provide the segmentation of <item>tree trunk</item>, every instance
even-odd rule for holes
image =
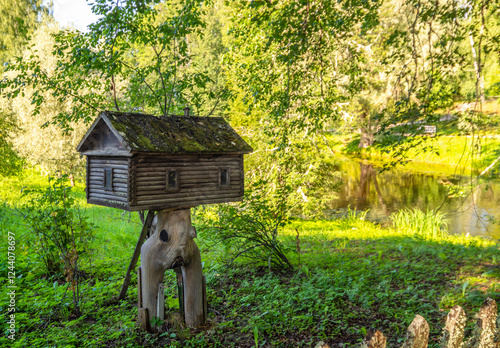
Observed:
[[[482,74],[481,63],[480,59],[476,51],[475,44],[472,32],[469,32],[469,39],[472,53],[473,61],[474,68],[476,76],[476,99],[480,101],[481,105],[485,103],[484,82],[484,78]]]

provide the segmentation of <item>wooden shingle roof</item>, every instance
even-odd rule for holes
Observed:
[[[117,142],[113,147],[121,152],[136,153],[194,154],[250,153],[254,150],[245,142],[223,118],[217,117],[175,116],[159,117],[151,115],[135,113],[126,113],[110,111],[103,111],[98,116],[77,147],[77,151],[87,155],[101,149],[96,148],[97,140],[101,135],[96,133],[106,131],[116,137]]]

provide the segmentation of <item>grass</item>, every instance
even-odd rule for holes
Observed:
[[[400,231],[404,231],[412,235],[424,238],[437,238],[442,239],[447,233],[447,223],[445,219],[445,214],[431,210],[424,212],[417,209],[411,210],[407,208],[396,213],[392,214],[390,218],[393,224],[394,228]]]
[[[495,138],[459,136],[438,136],[436,137],[427,137],[423,143],[409,149],[406,154],[406,158],[411,159],[408,163],[405,163],[404,168],[408,170],[441,172],[455,174],[458,172],[465,175],[470,174],[471,168],[476,172],[484,169],[500,156],[500,138]],[[353,134],[343,136],[339,135],[330,136],[330,143],[335,152],[351,157],[357,157],[369,159],[373,161],[386,162],[394,160],[395,154],[395,149],[393,141],[383,141],[365,149],[361,149],[357,147],[359,142],[359,135]],[[410,140],[404,140],[402,145],[409,144]]]
[[[397,136],[378,136],[374,145],[365,149],[358,148],[359,140],[359,134],[351,132],[344,134],[331,135],[327,136],[331,148],[337,153],[352,157],[359,157],[381,162],[386,162],[394,160],[396,147],[395,143],[400,141],[399,146],[409,146],[405,159],[410,161],[404,165],[407,170],[440,172],[455,174],[459,171],[463,174],[470,174],[471,169],[476,172],[484,169],[500,156],[500,103],[496,101],[490,101],[483,105],[483,122],[473,134],[468,130],[460,128],[461,121],[457,118],[429,123],[436,126],[437,132],[435,137],[398,138]],[[441,115],[436,115],[438,119],[448,111],[442,111]]]
[[[82,184],[77,185],[76,192],[81,209],[99,226],[94,244],[95,252],[86,256],[82,261],[85,280],[83,288],[83,317],[72,316],[70,292],[64,281],[45,276],[41,271],[38,257],[30,252],[30,237],[25,230],[22,219],[12,209],[20,202],[18,189],[25,185],[44,186],[44,179],[32,171],[19,178],[1,179],[0,195],[6,204],[0,208],[0,228],[16,234],[17,326],[19,330],[15,343],[1,336],[0,346],[27,347],[253,347],[313,347],[320,339],[332,346],[341,343],[346,347],[352,347],[359,342],[370,327],[376,327],[389,337],[390,346],[400,345],[406,328],[417,313],[424,316],[430,324],[432,339],[428,347],[437,347],[447,311],[455,304],[463,306],[471,319],[487,296],[500,300],[500,252],[496,243],[484,239],[435,233],[419,234],[408,228],[384,228],[364,220],[362,216],[348,215],[343,219],[313,221],[295,220],[285,227],[280,236],[296,269],[290,273],[271,272],[265,267],[246,267],[240,264],[228,269],[217,257],[220,252],[208,248],[203,239],[198,239],[207,280],[208,312],[208,326],[202,330],[187,329],[180,324],[175,306],[176,289],[173,271],[166,272],[166,300],[173,308],[167,311],[166,332],[160,335],[146,334],[136,328],[137,278],[133,275],[127,299],[118,303],[116,299],[140,229],[137,214],[130,216],[115,209],[91,206],[85,204]],[[0,285],[5,288],[8,263],[3,251],[0,258]],[[0,312],[6,313],[6,301],[1,301]],[[6,237],[0,241],[1,250],[6,250]]]

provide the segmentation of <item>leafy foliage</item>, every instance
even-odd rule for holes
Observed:
[[[71,313],[70,284],[54,283],[36,263],[31,240],[20,216],[13,214],[10,205],[0,205],[0,225],[3,230],[15,232],[18,246],[16,269],[18,291],[16,320],[19,330],[15,343],[0,336],[0,344],[14,347],[71,345],[80,347],[154,347],[160,346],[181,347],[231,347],[254,346],[257,326],[259,345],[280,347],[310,345],[322,340],[331,346],[341,343],[355,346],[369,327],[375,326],[390,338],[389,344],[398,346],[397,338],[401,337],[416,313],[423,315],[430,323],[432,337],[439,337],[446,313],[455,303],[463,306],[468,313],[475,313],[487,295],[498,300],[500,285],[497,270],[500,257],[497,243],[476,237],[448,236],[424,239],[357,219],[352,211],[346,219],[307,221],[295,219],[279,231],[278,240],[286,250],[296,250],[296,232],[300,231],[300,252],[288,252],[287,256],[292,264],[302,264],[293,272],[270,272],[258,267],[243,267],[236,262],[229,268],[218,263],[218,256],[225,252],[223,245],[210,249],[206,243],[200,243],[207,285],[209,331],[196,331],[185,328],[179,322],[177,309],[169,309],[165,319],[165,332],[160,335],[147,334],[136,328],[137,277],[133,275],[128,297],[118,304],[113,298],[118,294],[140,224],[135,214],[130,221],[116,209],[85,205],[82,185],[70,189],[76,202],[93,223],[100,224],[93,245],[100,250],[95,255],[81,254],[79,267],[87,276],[82,278],[83,315],[77,318]],[[18,203],[21,198],[15,188],[25,185],[47,187],[39,176],[31,176],[23,183],[20,177],[1,178],[0,195]],[[166,296],[174,300],[177,293],[175,272],[166,272]],[[7,258],[0,258],[0,274],[6,274]],[[199,239],[204,242],[209,234],[199,227]],[[6,285],[6,276],[0,278],[0,285]]]
[[[198,32],[202,25],[200,18],[203,5],[196,1],[181,2],[171,1],[163,3],[153,0],[138,3],[130,0],[122,1],[99,0],[94,3],[92,8],[94,13],[100,16],[96,23],[90,24],[88,32],[84,33],[68,30],[54,34],[56,44],[53,53],[58,65],[53,72],[44,68],[40,57],[35,53],[27,59],[19,61],[8,69],[17,73],[15,77],[4,81],[4,86],[10,87],[9,97],[16,97],[26,85],[33,86],[35,92],[31,97],[31,102],[39,106],[46,102],[47,97],[43,92],[47,92],[60,103],[71,99],[71,109],[60,111],[51,121],[67,130],[71,129],[71,122],[81,120],[90,121],[99,110],[114,108],[119,111],[139,111],[156,114],[167,115],[179,111],[189,103],[199,104],[198,92],[193,91],[188,101],[186,93],[196,87],[203,87],[207,79],[202,72],[190,72],[186,68],[191,62],[187,41],[188,36]],[[41,111],[36,107],[33,112],[35,115]]]
[[[114,302],[129,253],[134,244],[134,227],[122,221],[124,216],[108,208],[85,206],[82,189],[77,189],[75,201],[64,183],[53,180],[48,188],[21,198],[29,200],[25,213],[31,232],[24,234],[21,219],[12,216],[9,204],[0,205],[1,229],[16,230],[20,237],[19,259],[19,322],[21,337],[16,346],[58,346],[153,346],[194,347],[271,345],[276,346],[308,346],[321,339],[332,345],[357,343],[369,325],[374,325],[396,338],[418,311],[429,319],[437,336],[445,310],[457,303],[475,308],[486,295],[498,297],[498,247],[491,241],[444,234],[442,216],[427,212],[400,212],[398,226],[405,231],[384,229],[359,219],[352,210],[344,220],[311,222],[289,218],[294,215],[318,216],[323,209],[325,187],[336,188],[341,183],[334,152],[322,130],[339,127],[340,118],[351,136],[360,129],[362,146],[377,145],[373,150],[404,161],[431,141],[416,136],[422,123],[436,121],[436,112],[448,112],[456,100],[476,99],[475,112],[458,121],[465,131],[474,131],[487,121],[477,112],[483,95],[496,92],[498,83],[498,2],[477,0],[461,5],[453,1],[393,0],[385,2],[352,0],[311,2],[228,2],[96,0],[92,9],[102,17],[85,33],[69,30],[56,33],[49,53],[33,43],[9,69],[9,74],[0,86],[8,101],[1,127],[0,149],[11,147],[4,129],[17,125],[30,128],[15,108],[68,131],[78,128],[77,120],[89,121],[101,108],[169,115],[189,104],[201,115],[225,113],[258,150],[246,159],[246,180],[250,188],[242,205],[224,205],[206,212],[199,238],[221,244],[202,243],[208,286],[210,330],[199,333],[182,328],[172,310],[164,324],[170,330],[158,337],[135,330],[135,286],[126,302]],[[220,265],[221,255],[227,260],[242,260],[284,269],[300,263],[297,272],[269,274],[261,268]],[[76,209],[80,207],[106,231],[94,236],[93,227]],[[82,309],[86,316],[71,316],[65,292],[73,292],[74,309]],[[99,246],[95,269],[91,268],[89,248]],[[451,158],[455,161],[461,142],[453,140]],[[175,282],[169,274],[172,285],[166,295],[174,302]],[[487,146],[488,160],[499,155]],[[8,192],[8,201],[16,200],[14,193]],[[0,259],[0,270],[6,270],[5,261]],[[24,157],[31,151],[25,144]]]
[[[14,56],[19,54],[24,43],[26,43],[27,39],[34,31],[42,21],[46,19],[50,9],[42,0],[22,0],[16,1],[2,0],[0,3],[0,16],[2,20],[0,27],[1,36],[0,37],[0,72],[2,72],[5,66]]]
[[[68,179],[66,175],[58,178],[49,177],[49,186],[44,190],[24,190],[23,195],[28,196],[29,200],[22,210],[24,219],[31,233],[32,251],[38,254],[45,267],[45,271],[49,275],[58,277],[64,275],[73,292],[73,299],[75,312],[79,313],[80,288],[79,290],[81,273],[79,260],[82,256],[89,253],[89,247],[93,239],[95,226],[88,221],[87,217],[83,216],[75,204],[75,200],[71,195],[71,187],[66,185]]]
[[[61,112],[71,111],[71,104],[68,100],[60,101],[52,96],[49,91],[39,91],[28,85],[23,88],[21,93],[8,95],[12,90],[8,88],[5,94],[0,97],[0,105],[6,114],[8,111],[12,121],[17,126],[4,129],[5,134],[11,138],[12,149],[29,164],[37,166],[46,173],[52,173],[56,171],[75,175],[84,173],[84,159],[74,150],[81,139],[87,128],[83,122],[69,122],[68,126],[72,129],[65,132],[57,125],[51,124],[53,118]],[[22,56],[23,61],[37,58],[42,69],[48,73],[47,77],[53,77],[53,73],[57,65],[57,60],[52,54],[55,43],[53,35],[59,32],[58,26],[53,23],[48,23],[39,27],[34,33],[29,43],[30,47],[25,50]],[[16,79],[19,73],[11,71],[6,74],[8,78]],[[43,98],[44,104],[32,103],[33,98]]]
[[[224,249],[224,260],[233,263],[239,256],[248,263],[268,263],[269,268],[273,266],[281,270],[293,268],[286,255],[285,249],[278,238],[280,230],[285,226],[288,220],[287,205],[283,196],[278,196],[273,199],[263,192],[262,188],[267,186],[265,182],[254,182],[246,192],[243,202],[239,205],[225,204],[218,207],[216,218],[202,214],[203,234],[215,244],[220,243]]]
[[[255,2],[234,3],[232,11],[233,30],[235,41],[228,61],[245,93],[245,101],[249,108],[259,108],[264,114],[263,123],[269,135],[276,137],[272,140],[277,146],[287,146],[297,132],[306,131],[312,132],[321,128],[325,121],[339,115],[338,103],[345,100],[350,90],[357,90],[362,83],[359,66],[361,57],[356,44],[357,38],[378,23],[376,13],[379,6],[378,2],[349,1],[341,2],[329,1],[300,3],[295,1],[283,1],[279,3]]]
[[[10,133],[14,130],[16,126],[11,115],[7,111],[0,108],[0,175],[10,175],[14,174],[18,172],[22,166],[22,161],[18,154],[14,151],[12,141],[8,138],[10,138]]]

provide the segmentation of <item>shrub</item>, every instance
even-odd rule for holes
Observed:
[[[288,211],[285,199],[274,199],[265,194],[262,188],[267,186],[263,182],[254,182],[247,190],[243,201],[239,205],[229,204],[223,204],[218,206],[217,214],[211,215],[206,213],[201,217],[204,225],[202,229],[206,239],[215,244],[221,244],[224,249],[225,260],[231,263],[240,257],[247,263],[265,263],[278,269],[289,269],[293,268],[286,255],[284,247],[278,237],[280,229],[288,222]]]
[[[492,122],[491,118],[487,115],[483,113],[472,110],[467,110],[467,111],[459,113],[458,118],[458,122],[457,126],[459,130],[466,133],[470,133],[476,131],[481,128],[491,123]]]
[[[49,185],[46,189],[25,190],[22,196],[28,196],[28,202],[22,211],[27,226],[30,232],[30,240],[34,247],[34,251],[42,260],[47,274],[51,276],[60,277],[64,276],[73,291],[73,299],[76,312],[79,312],[78,307],[80,296],[79,286],[80,280],[79,259],[82,254],[89,252],[89,246],[94,236],[94,225],[87,220],[76,207],[74,199],[71,195],[71,188],[68,184],[68,178],[66,174],[58,178],[48,177]]]

